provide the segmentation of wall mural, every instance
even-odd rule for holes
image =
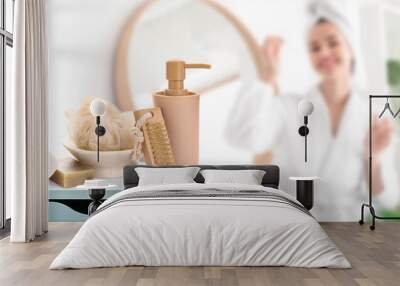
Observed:
[[[76,54],[87,63],[69,61],[58,47],[72,45],[73,41],[60,37],[60,33],[66,35],[70,28],[64,27],[55,18],[60,7],[55,3],[49,6],[54,16],[50,39],[52,81],[50,88],[63,104],[51,102],[50,117],[54,119],[50,141],[50,148],[57,158],[73,155],[80,162],[94,170],[90,173],[82,171],[82,180],[91,177],[116,177],[122,174],[122,166],[135,162],[159,165],[172,164],[278,164],[281,169],[281,188],[294,195],[295,185],[290,176],[312,176],[320,178],[315,183],[315,201],[312,213],[320,220],[354,220],[359,218],[361,203],[367,199],[368,173],[368,95],[379,84],[372,68],[375,54],[367,54],[362,44],[369,41],[359,24],[364,20],[359,2],[302,1],[278,4],[273,1],[257,1],[248,6],[230,1],[193,0],[179,1],[153,0],[130,3],[120,0],[109,14],[110,21],[115,20],[115,25],[104,25],[109,38],[88,39],[82,37],[82,49]],[[398,143],[394,122],[385,115],[373,119],[373,190],[381,211],[391,213],[399,208],[399,188]],[[86,26],[79,27],[83,36],[97,29],[89,19]],[[105,104],[102,112],[90,107],[94,99],[100,99]],[[374,114],[378,115],[386,102],[377,101],[374,107]],[[72,12],[84,16],[89,10],[82,9]],[[69,69],[81,74],[64,74]],[[100,125],[104,127],[102,135],[97,131]],[[190,68],[207,68],[207,70],[194,70]],[[385,87],[387,82],[381,81],[381,87]],[[367,81],[374,76],[375,82]],[[68,88],[70,82],[77,83]],[[66,95],[73,93],[69,100]]]

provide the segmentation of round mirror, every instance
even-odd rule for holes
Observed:
[[[125,111],[152,106],[152,93],[164,89],[166,85],[165,74],[165,62],[170,59],[181,59],[187,62],[198,62],[212,64],[212,71],[189,71],[186,77],[185,87],[202,95],[233,81],[238,80],[244,72],[247,76],[256,76],[262,72],[263,66],[259,52],[259,46],[251,34],[239,20],[223,6],[211,0],[149,0],[143,2],[133,13],[123,29],[117,49],[115,68],[115,88],[116,100],[121,110]]]

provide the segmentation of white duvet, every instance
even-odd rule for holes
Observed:
[[[121,192],[108,199],[99,209],[104,209],[88,219],[73,239],[51,264],[50,269],[108,267],[134,265],[158,266],[269,266],[320,267],[347,268],[351,265],[313,217],[288,204],[254,198],[211,198],[159,198],[125,201],[113,204],[112,202],[133,192],[176,190],[202,190],[206,187],[229,191],[238,190],[259,190],[273,192],[294,200],[295,199],[279,190],[258,186],[219,184],[182,184],[176,185],[136,187]]]

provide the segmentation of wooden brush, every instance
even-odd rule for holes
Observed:
[[[144,141],[142,147],[146,164],[159,166],[160,165],[175,165],[175,161],[167,131],[165,123],[163,118],[162,113],[160,108],[150,108],[134,111],[136,122],[142,118],[146,113],[150,113],[152,116],[146,120],[143,126]]]

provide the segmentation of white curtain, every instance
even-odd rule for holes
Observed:
[[[13,91],[10,99],[10,109],[7,114],[8,126],[7,136],[10,136],[6,149],[8,153],[9,182],[12,203],[11,212],[11,233],[10,242],[28,242],[48,231],[48,222],[47,216],[48,200],[47,187],[48,183],[47,170],[48,156],[47,113],[47,68],[48,64],[46,14],[46,0],[16,0],[15,5],[14,40],[14,49]]]

